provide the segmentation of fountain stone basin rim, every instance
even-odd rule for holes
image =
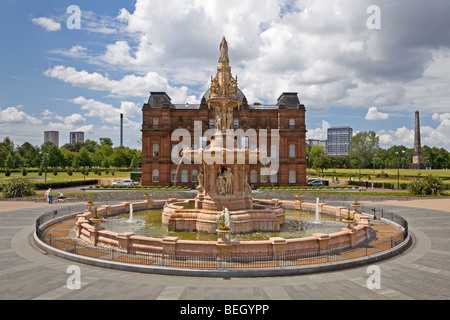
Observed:
[[[274,238],[261,241],[229,241],[225,242],[221,239],[217,241],[192,241],[169,237],[162,239],[137,236],[132,233],[117,233],[96,228],[89,223],[92,213],[87,210],[83,214],[77,215],[76,228],[77,237],[101,246],[116,247],[120,250],[145,251],[158,252],[162,253],[166,252],[181,253],[185,252],[203,254],[218,254],[226,242],[229,253],[239,255],[244,254],[272,255],[276,253],[301,253],[345,246],[351,248],[368,239],[370,227],[369,218],[359,213],[354,216],[357,225],[351,229],[344,228],[340,231],[326,235],[322,234],[315,234],[310,237],[290,239]],[[103,206],[98,209],[99,213],[114,212],[118,214],[126,213],[130,210],[126,202],[118,205],[108,206]],[[277,205],[284,205],[310,211],[315,210],[315,204],[301,203],[297,201],[278,201]],[[324,203],[321,207],[321,213],[334,214],[343,218],[347,213],[346,208],[329,206]],[[133,204],[136,211],[147,210],[147,201]],[[274,203],[274,200],[261,200],[262,203]],[[156,200],[155,204],[164,202]]]
[[[192,204],[195,200],[186,200],[177,202],[173,201],[166,204],[163,210],[162,217],[162,224],[168,226],[169,230],[176,231],[190,230],[211,233],[215,233],[224,216],[224,211],[201,209],[186,209],[185,206],[190,203]],[[271,202],[266,205],[255,206],[260,208],[237,210],[228,210],[229,217],[230,229],[231,234],[242,233],[246,233],[258,231],[279,231],[281,226],[285,221],[285,213],[283,208],[278,204],[272,204]]]

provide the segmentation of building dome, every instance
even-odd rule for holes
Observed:
[[[211,89],[208,89],[204,95],[203,96],[201,100],[202,101],[208,101],[210,99]],[[241,103],[245,101],[243,100],[247,101],[247,100],[243,92],[238,88],[238,96]]]

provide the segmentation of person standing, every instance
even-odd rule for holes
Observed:
[[[53,200],[53,197],[52,190],[50,187],[47,191],[47,195],[48,203],[51,204],[52,204]]]

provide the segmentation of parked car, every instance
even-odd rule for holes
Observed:
[[[309,186],[322,186],[324,185],[322,181],[318,180],[314,180],[310,182],[306,185]]]
[[[117,181],[119,182],[115,182],[111,185],[115,185],[128,186],[136,184],[132,181],[134,180],[126,179],[128,180]]]

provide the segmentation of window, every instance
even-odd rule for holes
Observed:
[[[177,181],[177,170],[172,170],[171,173],[171,182],[176,183]]]
[[[277,174],[274,174],[270,176],[270,181],[273,183],[277,183]]]
[[[250,173],[250,183],[257,183],[258,181],[258,175],[256,170],[252,170]]]
[[[215,120],[216,119],[213,118],[209,119],[209,127],[210,129],[214,129],[215,127]]]
[[[154,171],[153,169],[152,176],[152,182],[157,183],[159,182],[159,171],[155,169]]]
[[[187,183],[188,181],[188,170],[182,170],[181,175],[181,182],[183,183]]]
[[[199,140],[200,138],[199,144],[200,142],[200,147],[205,148],[206,150],[207,144],[207,138],[205,137],[200,137]]]
[[[153,144],[153,157],[159,157],[159,144]]]
[[[289,127],[291,128],[295,128],[295,121],[296,123],[295,119],[289,119]]]
[[[260,178],[260,182],[263,183],[267,183],[267,175],[261,175]]]
[[[239,127],[239,119],[235,118],[233,121],[233,125],[234,129],[238,129]]]
[[[196,170],[192,170],[191,175],[191,181],[194,182],[198,182],[198,171]]]
[[[249,137],[241,137],[241,148],[248,148],[249,146]]]
[[[291,158],[295,158],[296,156],[296,150],[295,146],[296,148],[295,144],[290,144],[289,147],[289,157]]]
[[[296,183],[296,171],[292,170],[290,171],[289,172],[289,183],[294,184]]]
[[[180,154],[179,150],[178,145],[172,145],[172,150],[171,157],[172,159],[176,159],[180,156],[179,152]]]
[[[153,128],[159,128],[159,118],[153,118]]]

